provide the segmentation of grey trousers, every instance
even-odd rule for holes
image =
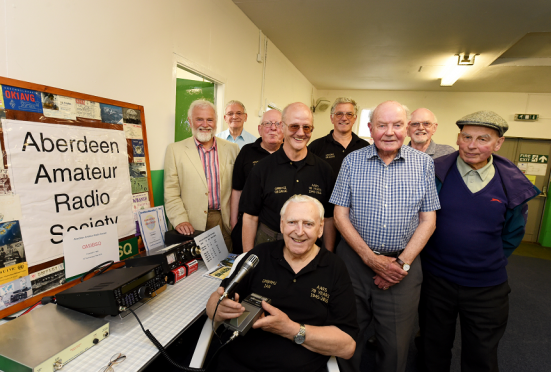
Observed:
[[[356,344],[356,350],[354,355],[350,360],[338,359],[340,370],[344,372],[360,372],[361,356],[365,347],[366,337],[365,333],[372,320],[373,321],[378,343],[376,358],[376,372],[405,372],[409,345],[414,328],[419,299],[422,280],[422,273],[420,256],[413,262],[407,276],[399,283],[386,290],[379,289],[374,283],[373,278],[375,274],[342,238],[337,249],[337,253],[344,261],[349,272],[356,297],[357,315],[360,332]]]

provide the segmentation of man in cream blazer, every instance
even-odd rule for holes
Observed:
[[[231,252],[230,221],[230,201],[233,167],[239,150],[239,146],[214,136],[216,130],[217,120],[216,109],[213,104],[205,100],[196,100],[191,105],[188,112],[188,121],[191,127],[193,136],[182,141],[170,144],[167,149],[164,168],[164,188],[165,210],[171,223],[179,233],[188,235],[197,230],[205,231],[219,225],[229,251]]]

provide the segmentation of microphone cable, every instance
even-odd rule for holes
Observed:
[[[143,331],[150,340],[157,348],[160,352],[171,364],[177,368],[185,371],[194,372],[206,372],[217,355],[220,350],[236,338],[240,334],[236,331],[232,333],[234,334],[229,338],[227,342],[222,345],[214,354],[208,364],[206,368],[199,368],[187,367],[179,365],[178,363],[171,359],[166,350],[162,345],[153,335],[149,330],[146,330],[138,317],[134,311],[130,307],[128,309],[134,316],[137,320]]]

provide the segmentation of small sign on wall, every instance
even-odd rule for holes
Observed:
[[[548,155],[530,154],[521,153],[519,156],[519,162],[538,163],[543,164],[547,164],[548,162]]]

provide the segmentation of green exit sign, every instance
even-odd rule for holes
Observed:
[[[514,120],[519,121],[537,121],[539,116],[538,114],[515,114],[515,116]]]
[[[519,154],[519,162],[526,163],[526,162],[531,163],[538,163],[547,164],[548,162],[548,155],[538,154],[530,154],[523,153]]]

